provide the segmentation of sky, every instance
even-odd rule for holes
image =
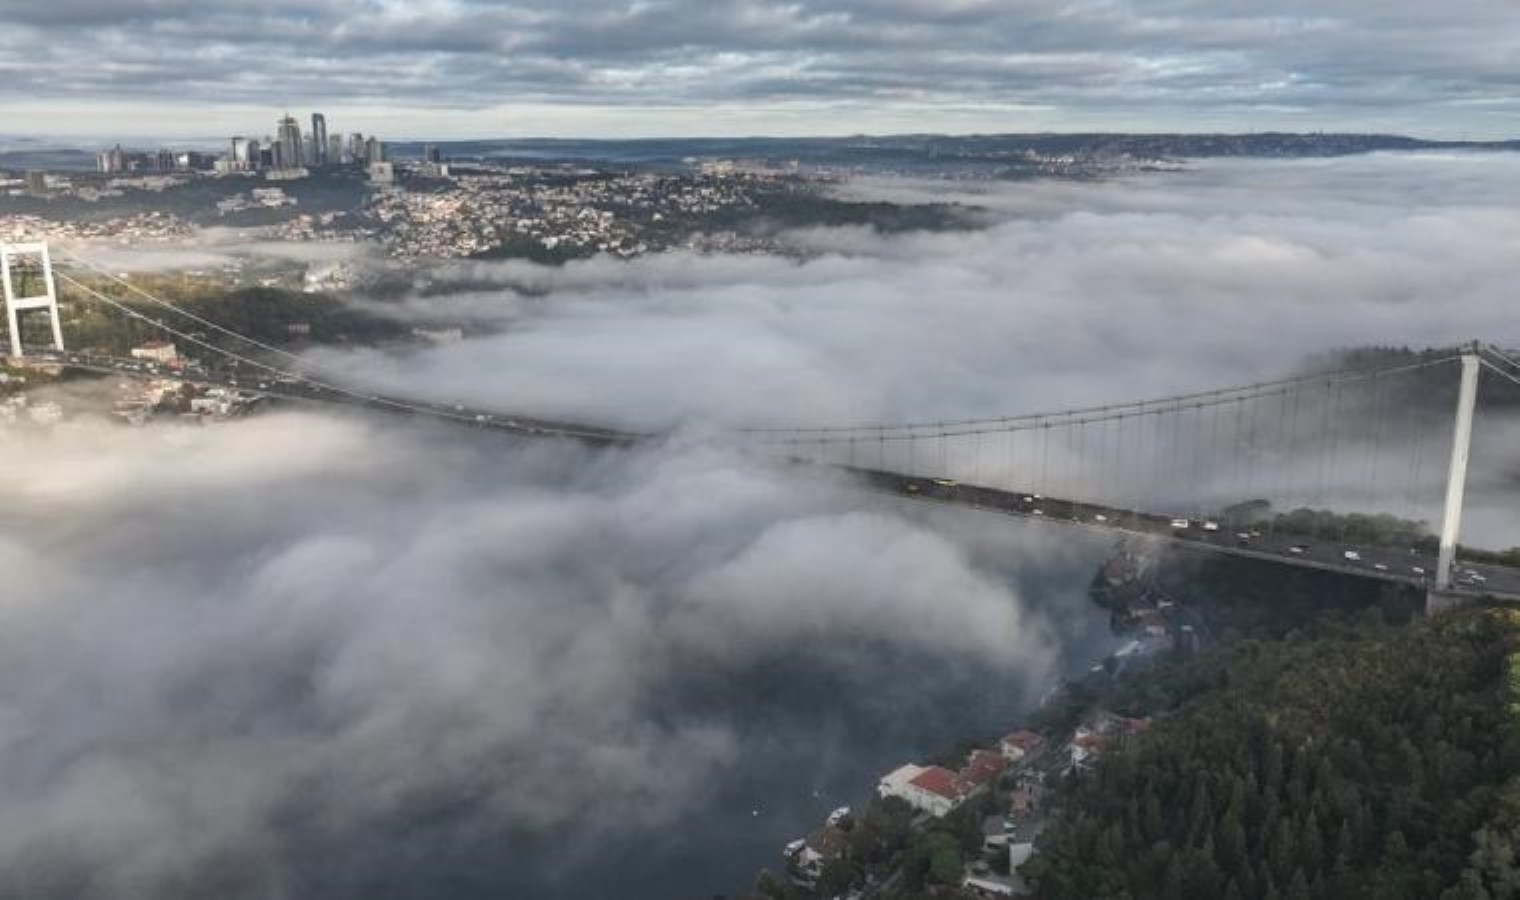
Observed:
[[[100,0],[0,0],[0,73],[9,88],[0,104],[0,133],[202,139],[270,130],[283,110],[326,112],[333,128],[405,138],[720,136],[923,132],[1324,130],[1393,132],[1440,138],[1499,138],[1520,135],[1520,7],[1509,0],[1225,0],[522,0],[516,3],[463,0]]]
[[[0,597],[0,897],[162,898],[707,896],[737,890],[836,803],[858,801],[890,767],[1008,727],[1057,672],[1083,669],[1115,643],[1085,592],[1108,540],[859,492],[835,475],[766,464],[690,433],[664,445],[605,453],[359,415],[278,412],[212,427],[129,428],[85,419],[47,430],[0,429],[0,456],[18,476],[0,481],[0,570],[24,589]],[[419,290],[390,311],[468,319],[476,338],[402,356],[334,350],[320,361],[411,393],[549,413],[645,423],[772,423],[1004,414],[1247,382],[1292,371],[1309,355],[1351,345],[1439,345],[1476,337],[1515,346],[1513,287],[1520,273],[1520,160],[1499,154],[1388,154],[1330,160],[1222,162],[1106,182],[958,185],[866,180],[844,187],[855,197],[959,196],[986,209],[985,230],[888,236],[853,228],[794,233],[807,258],[672,254],[625,262],[463,264],[451,274],[472,291],[446,298]],[[1480,422],[1467,532],[1497,547],[1516,544],[1516,423],[1487,417]],[[1448,419],[1405,423],[1434,443],[1425,472],[1438,483]],[[112,265],[143,267],[156,258],[117,256]],[[1347,444],[1342,455],[1366,463],[1365,444]]]

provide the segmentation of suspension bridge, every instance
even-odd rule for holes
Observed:
[[[1025,414],[956,420],[736,429],[705,432],[701,437],[761,456],[848,473],[865,486],[916,501],[940,503],[1104,533],[1140,536],[1219,553],[1425,588],[1433,608],[1481,596],[1520,600],[1520,570],[1509,557],[1459,552],[1467,480],[1479,410],[1502,412],[1502,402],[1479,405],[1480,379],[1487,374],[1490,394],[1520,410],[1520,365],[1514,353],[1494,344],[1475,342],[1444,350],[1398,353],[1283,379],[1144,400]],[[285,401],[342,405],[413,416],[529,437],[568,439],[608,448],[672,440],[670,431],[646,431],[399,396],[370,389],[285,349],[251,338],[170,302],[70,251],[56,262],[46,243],[0,245],[10,359],[139,378],[174,378],[244,390]],[[200,362],[191,372],[101,352],[66,350],[59,286],[69,289],[68,303],[97,303],[198,353]],[[1489,468],[1520,475],[1520,457],[1488,459]],[[1428,533],[1422,523],[1439,521],[1438,533]]]

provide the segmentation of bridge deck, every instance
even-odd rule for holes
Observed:
[[[850,472],[875,489],[902,496],[1103,533],[1142,536],[1183,545],[1191,549],[1431,589],[1436,558],[1407,549],[1351,544],[1282,533],[1263,533],[1242,539],[1225,527],[1210,532],[1195,522],[1185,529],[1173,528],[1171,517],[1059,498],[872,469],[828,464],[827,468]],[[339,405],[410,415],[521,436],[566,438],[597,446],[627,446],[664,439],[666,435],[637,433],[582,424],[384,395],[268,375],[206,371],[185,374],[143,361],[57,351],[26,357],[26,361],[136,378],[167,378],[241,389],[288,401]],[[1463,563],[1461,569],[1478,573],[1485,581],[1480,584],[1453,585],[1450,595],[1520,600],[1520,568]]]

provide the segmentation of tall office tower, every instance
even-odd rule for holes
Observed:
[[[280,168],[297,168],[303,164],[303,154],[302,137],[299,125],[296,120],[287,114],[278,122],[278,139],[280,150],[280,158],[276,165]]]
[[[247,139],[248,170],[258,170],[261,166],[261,146],[259,141],[255,139]]]
[[[337,165],[343,163],[343,140],[340,134],[335,134],[328,137],[327,152],[325,162],[329,165]]]
[[[372,164],[385,161],[385,152],[384,143],[375,137],[371,136],[365,143],[365,162]]]
[[[27,171],[25,175],[25,181],[28,192],[35,196],[41,196],[46,194],[48,190],[46,175],[44,171]]]
[[[310,162],[315,165],[324,165],[329,163],[328,154],[328,136],[325,116],[320,113],[312,113],[312,143],[314,152]]]
[[[250,149],[250,142],[247,138],[236,136],[231,139],[231,152],[230,159],[236,170],[244,170],[251,168]]]
[[[361,133],[356,133],[349,134],[347,152],[348,158],[347,162],[356,163],[361,163],[365,162],[365,140]]]
[[[424,162],[436,165],[441,163],[441,152],[440,148],[432,144],[426,144],[424,147]]]
[[[122,172],[126,170],[126,155],[119,144],[108,150],[100,152],[98,156],[98,167],[102,173],[111,174]]]

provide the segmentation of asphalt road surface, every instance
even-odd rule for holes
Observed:
[[[1407,584],[1428,589],[1433,587],[1436,559],[1410,548],[1360,545],[1267,531],[1231,529],[1220,522],[1216,530],[1207,528],[1202,520],[1189,520],[1186,527],[1177,527],[1172,518],[1037,495],[958,483],[945,479],[909,476],[891,472],[851,468],[875,488],[911,498],[988,510],[1014,516],[1102,532],[1144,535],[1207,551]],[[1502,566],[1462,563],[1459,559],[1451,593],[1473,597],[1491,596],[1502,599],[1520,599],[1520,570]]]

